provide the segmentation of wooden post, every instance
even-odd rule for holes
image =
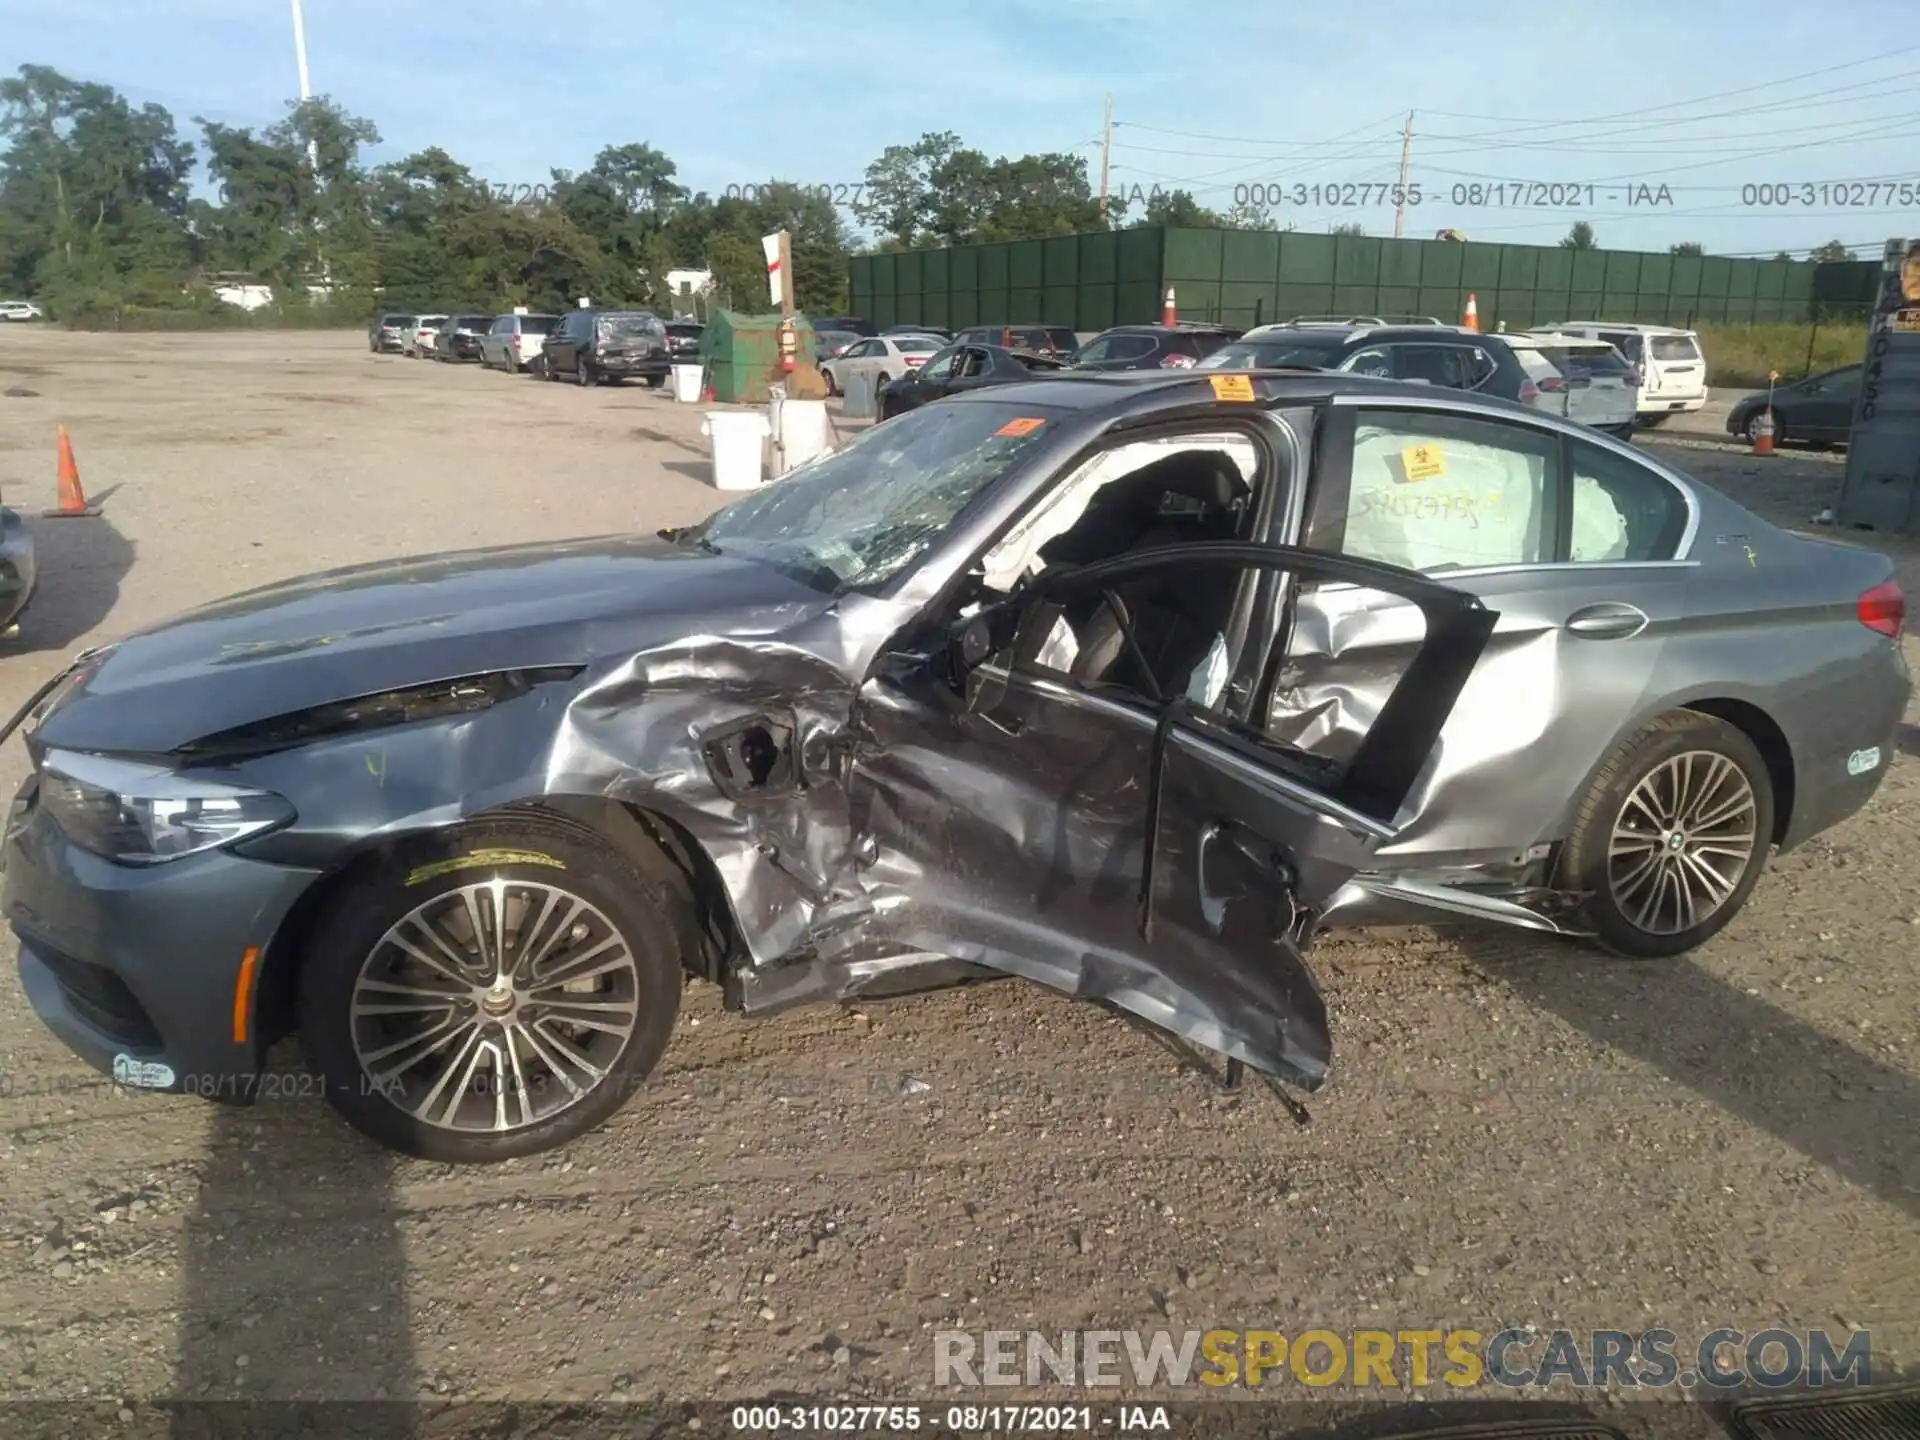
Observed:
[[[781,311],[783,318],[791,319],[795,313],[794,282],[791,258],[791,241],[789,232],[782,230],[779,237],[779,261],[782,278],[782,302]]]

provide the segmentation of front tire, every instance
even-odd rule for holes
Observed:
[[[361,1133],[404,1154],[444,1163],[485,1163],[551,1150],[600,1125],[627,1101],[656,1064],[674,1027],[683,980],[676,898],[660,881],[591,830],[556,817],[527,814],[475,821],[431,836],[349,874],[312,929],[297,983],[301,1043],[337,1111]]]
[[[1764,417],[1772,416],[1773,442],[1777,445],[1785,443],[1786,433],[1777,411],[1764,406],[1749,417],[1745,430],[1746,439],[1753,444],[1759,441],[1761,423]]]
[[[1621,745],[1597,773],[1580,808],[1560,861],[1560,886],[1587,895],[1582,912],[1603,948],[1631,958],[1666,958],[1693,950],[1724,928],[1744,906],[1765,867],[1776,823],[1774,786],[1764,758],[1745,732],[1714,716],[1681,709],[1657,718]]]
[[[663,375],[651,375],[644,378],[648,389],[659,390],[665,383],[667,376]]]

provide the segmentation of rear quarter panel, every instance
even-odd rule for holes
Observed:
[[[1782,746],[1791,766],[1790,795],[1780,797],[1779,840],[1787,849],[1856,812],[1874,796],[1891,762],[1912,682],[1898,642],[1861,625],[1855,611],[1859,593],[1893,576],[1893,565],[1880,553],[1778,530],[1712,493],[1700,489],[1701,521],[1682,619],[1669,633],[1644,698],[1621,729],[1622,739],[1659,714],[1682,706],[1715,711],[1754,731],[1763,751]],[[1850,774],[1853,757],[1878,751],[1877,763]],[[1577,790],[1563,819],[1562,834],[1579,802]]]

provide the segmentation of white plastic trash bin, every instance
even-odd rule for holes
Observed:
[[[825,400],[788,400],[777,402],[776,440],[782,460],[782,474],[800,466],[834,449]]]
[[[720,490],[746,490],[756,488],[763,483],[764,473],[763,445],[771,430],[768,417],[760,411],[717,411],[707,414],[701,430],[710,438],[713,469],[713,484]]]
[[[696,364],[675,364],[671,368],[673,398],[679,403],[697,403],[700,399],[703,367]]]

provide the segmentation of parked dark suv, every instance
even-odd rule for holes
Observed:
[[[435,345],[434,358],[441,361],[461,362],[481,359],[481,340],[492,329],[496,316],[489,314],[462,314],[451,317],[441,325]]]
[[[1202,360],[1199,369],[1315,368],[1426,383],[1440,387],[1471,391],[1531,404],[1540,392],[1510,347],[1500,336],[1431,325],[1334,325],[1317,323],[1275,325],[1256,328]]]
[[[1154,324],[1117,326],[1102,332],[1079,349],[1075,361],[1075,369],[1102,371],[1127,371],[1169,368],[1189,368],[1241,335],[1242,331],[1230,327],[1196,323],[1184,323],[1171,326]]]
[[[1029,353],[1060,357],[1073,355],[1079,349],[1077,335],[1072,326],[1023,324],[1015,325],[998,324],[972,327],[959,331],[953,338],[953,343],[992,346]]]
[[[543,369],[547,379],[557,381],[570,376],[581,386],[618,382],[628,378],[643,378],[651,388],[661,387],[670,371],[671,359],[668,331],[660,318],[649,311],[583,309],[569,312],[542,343]]]

